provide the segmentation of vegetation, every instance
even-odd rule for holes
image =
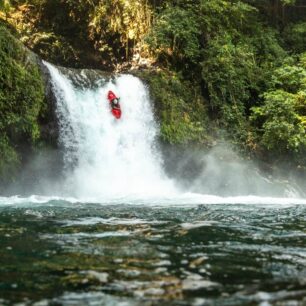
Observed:
[[[177,74],[166,71],[143,71],[136,74],[146,80],[150,88],[150,92],[155,103],[156,115],[160,122],[160,131],[162,140],[167,143],[184,145],[192,143],[195,144],[204,144],[208,145],[211,141],[208,137],[207,128],[208,122],[208,118],[206,113],[205,104],[198,88],[194,87],[189,81],[184,80]]]
[[[305,78],[306,64],[306,8],[302,0],[129,0],[95,0],[89,1],[53,0],[0,0],[1,17],[18,32],[22,41],[44,59],[67,66],[113,69],[127,63],[131,66],[145,65],[148,69],[139,73],[150,85],[161,127],[161,137],[166,142],[186,145],[195,144],[209,145],[212,130],[236,146],[239,150],[273,162],[289,157],[292,165],[302,168],[306,165],[305,107],[306,85]],[[40,104],[40,90],[28,86],[27,95],[35,95],[28,113],[19,121],[11,118],[15,112],[20,115],[21,109],[15,109],[3,115],[2,122],[11,122],[10,128],[17,126],[33,140],[38,130],[34,123]],[[5,64],[1,69],[9,69],[10,80],[17,80],[17,74],[25,83],[28,76],[22,67]],[[1,147],[7,147],[11,140],[8,130],[8,123],[0,123],[6,125],[1,130],[4,136],[1,141]],[[14,99],[21,100],[17,93],[22,83],[6,81],[13,90]],[[16,157],[10,150],[5,154],[15,161]],[[11,53],[10,58],[19,57]],[[37,79],[37,74],[29,73]]]
[[[19,32],[24,43],[44,59],[68,66],[79,67],[109,68],[129,58],[136,47],[140,47],[142,39],[149,29],[152,11],[145,0],[109,0],[105,1],[41,0],[12,0],[12,6],[7,20]]]
[[[305,152],[306,154],[306,70],[305,61],[306,54],[302,54],[299,61],[286,63],[279,68],[275,70],[272,79],[270,89],[263,94],[263,104],[259,106],[252,108],[252,114],[251,118],[254,125],[257,129],[256,137],[258,137],[258,143],[275,158],[291,157],[291,161],[296,163],[301,167],[305,167],[306,163]]]
[[[16,170],[21,161],[21,157],[20,153],[23,145],[35,143],[39,137],[39,131],[38,118],[43,106],[44,98],[43,83],[37,66],[33,63],[28,52],[9,32],[6,28],[0,25],[0,137],[0,178],[6,177],[6,179],[13,178]]]

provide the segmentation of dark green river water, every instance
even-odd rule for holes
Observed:
[[[52,305],[160,305],[261,305],[306,305],[306,206],[291,204],[237,204],[161,205],[106,204],[74,203],[61,200],[52,200],[42,203],[33,203],[29,200],[18,203],[6,203],[3,198],[0,207],[0,305],[33,305],[37,306]]]

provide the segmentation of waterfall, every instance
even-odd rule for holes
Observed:
[[[124,197],[128,195],[145,196],[164,195],[168,194],[174,190],[172,183],[164,174],[161,157],[156,147],[156,139],[158,128],[154,118],[147,89],[139,79],[131,75],[120,75],[114,79],[101,76],[94,81],[94,86],[82,86],[91,82],[84,71],[74,72],[72,77],[58,68],[48,63],[44,63],[49,70],[57,105],[56,110],[59,122],[60,136],[60,145],[64,152],[65,178],[64,189],[73,196],[108,197]],[[119,97],[123,116],[118,120],[111,115],[107,94],[110,89]]]
[[[126,203],[138,201],[160,199],[164,202],[169,199],[176,203],[179,198],[185,200],[190,197],[198,202],[200,195],[202,203],[206,201],[208,195],[225,196],[238,196],[301,197],[300,193],[293,183],[275,180],[259,175],[254,164],[232,160],[228,147],[220,148],[221,154],[216,148],[205,154],[201,153],[197,155],[191,151],[179,162],[174,158],[173,166],[176,181],[174,187],[174,182],[168,178],[163,169],[163,161],[157,145],[158,125],[155,120],[147,88],[141,80],[131,75],[120,75],[113,77],[94,70],[76,70],[57,67],[45,62],[49,71],[54,94],[56,99],[56,110],[59,127],[59,144],[63,154],[63,181],[58,182],[60,192],[54,191],[52,193],[79,199],[105,200],[109,202],[113,200]],[[123,116],[118,120],[112,115],[107,96],[109,89],[119,96]],[[198,163],[195,177],[186,174],[185,168],[190,166],[194,160]],[[222,156],[230,156],[224,162]]]

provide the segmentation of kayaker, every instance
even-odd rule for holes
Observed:
[[[118,96],[117,98],[116,95],[111,91],[109,91],[108,94],[108,99],[110,102],[111,106],[114,110],[114,108],[120,109],[119,100]]]

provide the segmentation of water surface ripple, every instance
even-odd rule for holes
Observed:
[[[0,205],[0,305],[166,305],[306,305],[306,205],[225,204],[209,205],[150,206],[146,205],[74,203],[58,199],[43,203],[27,203],[11,205]]]

